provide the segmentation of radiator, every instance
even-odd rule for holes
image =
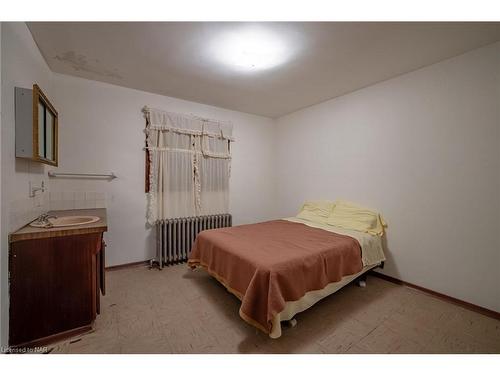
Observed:
[[[212,215],[162,220],[156,224],[157,236],[157,260],[160,270],[165,265],[169,265],[186,262],[190,253],[193,244],[198,233],[204,230],[209,229],[228,227],[232,226],[232,216],[229,214],[221,214],[219,215]]]

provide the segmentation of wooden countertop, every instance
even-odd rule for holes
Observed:
[[[93,233],[98,233],[107,231],[107,223],[106,208],[98,208],[96,209],[84,209],[66,210],[50,211],[49,214],[57,216],[78,216],[82,215],[87,216],[96,216],[100,218],[100,220],[96,222],[88,224],[64,227],[38,228],[29,226],[29,224],[9,235],[9,242],[13,242],[26,240],[66,236]]]

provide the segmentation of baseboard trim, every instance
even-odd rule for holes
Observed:
[[[390,276],[371,270],[370,274],[374,276],[399,285],[403,285],[423,292],[451,303],[455,304],[472,311],[477,312],[484,315],[495,319],[500,320],[500,313],[462,300],[434,291]]]
[[[149,265],[150,261],[146,260],[147,261],[141,261],[129,263],[122,264],[118,265],[110,266],[105,268],[106,271],[112,271],[129,268],[141,266]]]

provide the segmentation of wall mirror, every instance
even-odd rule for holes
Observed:
[[[16,88],[16,157],[26,158],[43,163],[55,166],[58,166],[58,113],[47,97],[38,85],[34,84],[32,90],[20,88]]]

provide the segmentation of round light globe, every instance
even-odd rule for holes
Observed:
[[[220,63],[235,70],[241,71],[252,72],[269,69],[285,63],[290,57],[290,49],[283,38],[272,32],[263,28],[251,27],[253,28],[244,28],[231,31],[227,31],[215,37],[210,44],[209,52],[215,60]]]

